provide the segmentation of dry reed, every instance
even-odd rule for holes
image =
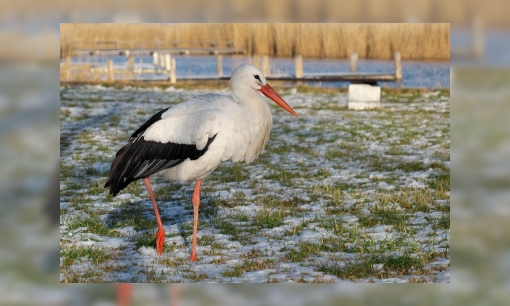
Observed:
[[[170,42],[179,41],[190,46],[207,47],[213,42],[232,42],[234,47],[244,49],[247,55],[266,55],[278,57],[289,57],[299,54],[308,58],[347,58],[351,52],[358,52],[359,58],[378,59],[391,59],[395,51],[400,51],[403,59],[450,59],[450,24],[339,24],[329,23],[319,24],[315,23],[275,24],[246,24],[61,24],[61,53],[71,52],[73,42],[84,41],[125,41],[134,44],[138,42]]]

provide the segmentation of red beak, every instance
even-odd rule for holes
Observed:
[[[278,94],[269,84],[265,84],[267,85],[261,85],[261,89],[259,91],[272,100],[281,107],[293,115],[297,117],[298,117],[298,115]]]

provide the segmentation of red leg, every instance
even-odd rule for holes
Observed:
[[[145,177],[144,180],[147,189],[151,200],[152,202],[155,214],[158,227],[158,231],[155,235],[156,239],[156,251],[159,256],[160,254],[161,256],[164,243],[165,235],[164,229],[161,221],[157,206],[155,199],[149,179],[149,177]]]
[[[192,199],[192,201],[194,209],[194,224],[193,231],[192,250],[190,260],[192,261],[196,261],[196,244],[197,238],[198,222],[198,218],[200,202],[200,194],[201,180],[197,180],[196,183]]]
[[[117,298],[118,304],[120,306],[125,306],[129,305],[129,301],[131,293],[132,286],[128,283],[122,283],[118,285],[118,294]]]

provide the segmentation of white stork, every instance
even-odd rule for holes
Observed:
[[[109,192],[114,196],[135,180],[143,179],[153,205],[158,226],[156,236],[156,252],[161,256],[164,243],[165,234],[149,179],[150,174],[162,173],[170,180],[185,182],[196,181],[192,201],[194,209],[194,221],[191,260],[196,261],[196,247],[201,181],[220,165],[222,161],[231,160],[235,162],[244,161],[249,164],[262,152],[268,140],[272,123],[272,119],[270,107],[263,98],[262,93],[293,115],[298,115],[268,84],[261,71],[253,65],[245,64],[234,69],[230,80],[234,98],[213,94],[201,95],[160,111],[152,117],[131,135],[127,144],[118,151],[112,163],[108,180],[105,186],[110,188]]]

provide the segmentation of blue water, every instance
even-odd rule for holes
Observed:
[[[401,82],[379,82],[382,87],[410,88],[441,88],[450,89],[450,61],[402,61],[402,70],[403,78]],[[205,76],[214,76],[217,72],[217,60],[215,56],[182,56],[176,55],[176,77]],[[350,73],[350,62],[346,59],[303,59],[304,74],[311,73]],[[392,74],[395,70],[394,60],[358,60],[357,69],[358,73],[379,73]],[[294,74],[294,58],[272,58],[270,61],[271,75]],[[105,67],[108,59],[113,59],[115,66],[127,67],[127,58],[123,56],[113,57],[88,57],[74,58],[73,62],[89,63],[95,66]],[[250,61],[250,57],[237,56],[223,56],[223,73],[226,77],[231,74],[232,70],[239,65]],[[310,82],[310,85],[326,87],[347,87],[349,82]],[[136,79],[164,79],[168,77],[163,74],[136,75]],[[154,68],[151,57],[143,57],[142,64],[144,68]],[[140,69],[140,59],[138,56],[135,60],[135,69]]]

